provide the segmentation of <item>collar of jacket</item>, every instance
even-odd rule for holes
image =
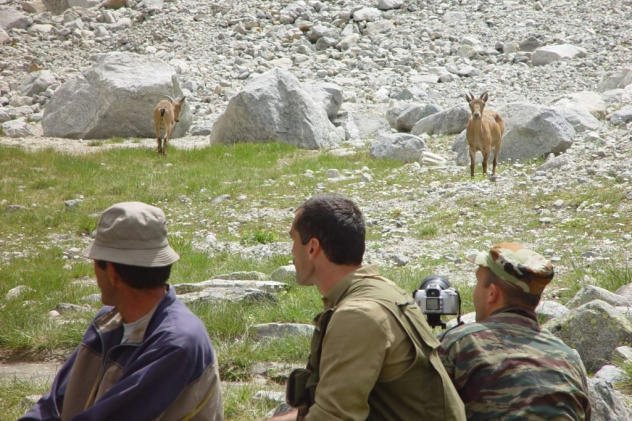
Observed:
[[[143,323],[137,326],[129,337],[126,343],[139,343],[143,341],[148,327],[156,314],[160,314],[162,310],[171,305],[176,299],[175,289],[167,283],[167,292],[157,305],[151,312],[153,312],[152,316]],[[115,331],[123,328],[123,319],[117,308],[108,306],[101,311],[102,314],[97,317],[94,322],[95,327],[103,334],[107,334]]]
[[[338,281],[335,286],[331,289],[327,295],[322,298],[324,304],[324,308],[327,309],[331,308],[337,305],[351,284],[359,279],[377,277],[379,274],[378,265],[367,265],[349,273]]]
[[[511,313],[519,315],[530,319],[538,323],[537,314],[533,311],[525,308],[517,307],[506,307],[501,309],[497,310],[490,315],[491,318],[496,315],[500,315],[502,313]]]

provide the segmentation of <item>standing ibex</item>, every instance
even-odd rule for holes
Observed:
[[[168,96],[164,96],[169,99],[161,100],[154,109],[154,122],[158,146],[158,154],[166,155],[167,144],[172,131],[179,120],[179,117],[186,95],[177,101]],[[165,129],[164,143],[161,139],[161,124],[164,123]]]
[[[501,146],[502,136],[505,127],[503,120],[498,113],[490,109],[484,109],[489,96],[487,92],[481,95],[478,100],[470,91],[469,97],[466,93],[466,98],[469,104],[471,111],[471,116],[468,122],[466,133],[466,140],[469,146],[470,164],[472,177],[474,176],[476,161],[476,155],[477,151],[481,151],[483,155],[483,174],[487,174],[488,159],[492,147],[494,151],[493,166],[492,176],[496,174],[496,169]]]

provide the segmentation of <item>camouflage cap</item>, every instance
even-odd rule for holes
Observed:
[[[467,259],[477,264],[490,268],[494,274],[512,285],[517,287],[530,294],[541,295],[544,289],[553,278],[554,274],[554,270],[552,264],[541,255],[533,251],[529,250],[518,244],[509,242],[505,242],[493,246],[489,251],[479,252],[468,255]]]

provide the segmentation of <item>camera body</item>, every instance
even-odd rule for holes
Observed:
[[[439,285],[433,284],[429,284],[426,288],[415,291],[414,298],[417,303],[424,314],[437,314],[456,315],[459,310],[459,302],[460,300],[458,292],[453,288],[442,289]]]
[[[426,314],[429,325],[432,327],[441,326],[444,330],[447,324],[440,320],[442,315],[457,315],[457,319],[460,324],[461,302],[459,292],[452,288],[446,278],[436,275],[431,275],[423,279],[418,289],[413,292],[413,297],[416,303],[420,308],[422,313]]]

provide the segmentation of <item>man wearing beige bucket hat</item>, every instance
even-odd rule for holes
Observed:
[[[544,289],[554,276],[553,266],[541,255],[518,244],[505,242],[494,246],[489,250],[472,254],[467,258],[479,266],[476,272],[477,283],[473,292],[473,299],[476,315],[476,323],[462,325],[448,331],[443,335],[439,353],[446,369],[464,403],[468,420],[532,419],[559,419],[590,420],[591,414],[585,368],[578,354],[550,332],[540,327],[535,311]]]
[[[204,325],[175,295],[175,290],[167,283],[172,265],[180,258],[168,243],[165,215],[161,209],[141,202],[122,202],[105,209],[99,221],[94,241],[82,252],[84,256],[93,260],[97,281],[105,307],[98,312],[79,345],[57,373],[51,389],[21,420],[68,420],[72,419],[144,421],[149,420],[223,420],[223,415],[217,358]]]

